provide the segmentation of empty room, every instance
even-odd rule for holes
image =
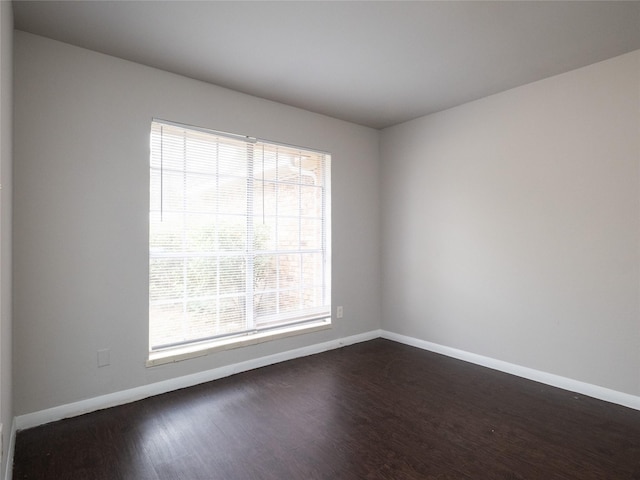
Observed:
[[[640,1],[48,1],[4,0],[0,10],[0,479],[168,480],[333,479],[640,479]]]

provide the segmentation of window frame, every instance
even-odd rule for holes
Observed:
[[[247,210],[245,215],[247,223],[245,250],[243,257],[245,264],[245,285],[244,289],[245,307],[245,329],[236,332],[214,335],[204,338],[193,338],[163,345],[152,345],[152,319],[151,266],[154,256],[152,249],[153,183],[154,166],[153,147],[150,143],[150,165],[149,246],[150,283],[149,306],[149,341],[147,366],[169,363],[208,354],[217,351],[246,346],[277,339],[331,328],[331,154],[306,147],[301,147],[198,127],[154,118],[151,123],[150,137],[153,142],[154,129],[159,125],[184,130],[185,143],[189,132],[197,132],[221,139],[230,139],[244,143],[247,149],[247,153],[243,160],[246,161],[246,196]],[[272,148],[294,149],[298,151],[317,155],[321,160],[323,178],[320,187],[322,202],[321,210],[320,247],[323,260],[322,265],[322,306],[315,307],[316,315],[311,309],[307,318],[291,316],[294,320],[286,321],[286,315],[281,315],[277,318],[285,318],[285,323],[273,326],[256,325],[255,299],[253,290],[255,278],[253,270],[256,259],[254,248],[255,233],[253,227],[255,212],[251,211],[255,195],[253,188],[254,176],[257,161],[255,157],[256,150],[260,145]],[[280,249],[276,246],[273,251],[274,257],[278,259],[291,251]],[[301,205],[295,217],[300,224],[304,218]],[[302,259],[305,253],[299,244],[296,254]],[[297,287],[299,294],[305,285],[300,277],[300,283]],[[215,254],[223,258],[222,250],[218,249]],[[188,295],[185,289],[183,293],[185,303]],[[189,173],[185,165],[183,172],[185,176]],[[220,177],[217,172],[214,176],[217,183]],[[215,145],[219,148],[220,140],[215,140]],[[297,186],[301,189],[302,181],[298,180]],[[187,258],[183,250],[183,262]],[[275,220],[279,218],[276,209]],[[183,231],[188,231],[188,227],[183,227]],[[187,162],[186,152],[183,161]],[[280,164],[276,162],[276,171]],[[262,181],[264,186],[265,180],[263,176]],[[263,194],[262,202],[266,201]],[[217,192],[218,197],[222,194]]]

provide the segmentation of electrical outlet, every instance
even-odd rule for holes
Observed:
[[[343,310],[343,306],[337,306],[336,315],[337,318],[339,319],[343,318],[343,314],[344,314]]]

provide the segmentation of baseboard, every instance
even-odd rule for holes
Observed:
[[[15,418],[12,423],[8,446],[7,450],[6,467],[4,478],[6,480],[12,480],[13,469],[13,465],[15,446],[16,432],[17,430]]]
[[[65,418],[76,416],[98,410],[128,403],[164,393],[204,383],[239,373],[293,359],[315,354],[353,344],[381,337],[380,329],[368,332],[322,343],[283,352],[213,369],[113,393],[18,416],[14,420],[15,430],[22,430]]]
[[[374,339],[380,337],[507,373],[638,410],[640,410],[640,397],[560,376],[517,365],[472,353],[384,330],[374,330],[364,333],[279,353],[213,369],[84,400],[18,416],[13,421],[7,460],[12,462],[16,431],[83,414],[98,410],[128,403],[164,393],[204,383],[246,371]],[[11,480],[11,470],[8,462],[5,480]]]
[[[627,407],[640,411],[640,397],[599,386],[518,365],[453,348],[388,331],[382,330],[380,337],[433,352],[482,366],[507,373],[538,382]]]

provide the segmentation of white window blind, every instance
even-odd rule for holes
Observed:
[[[328,318],[330,314],[330,158],[328,154],[218,133],[186,126],[154,120],[151,126],[149,276],[150,346],[151,351],[169,347],[280,328],[289,325]]]

